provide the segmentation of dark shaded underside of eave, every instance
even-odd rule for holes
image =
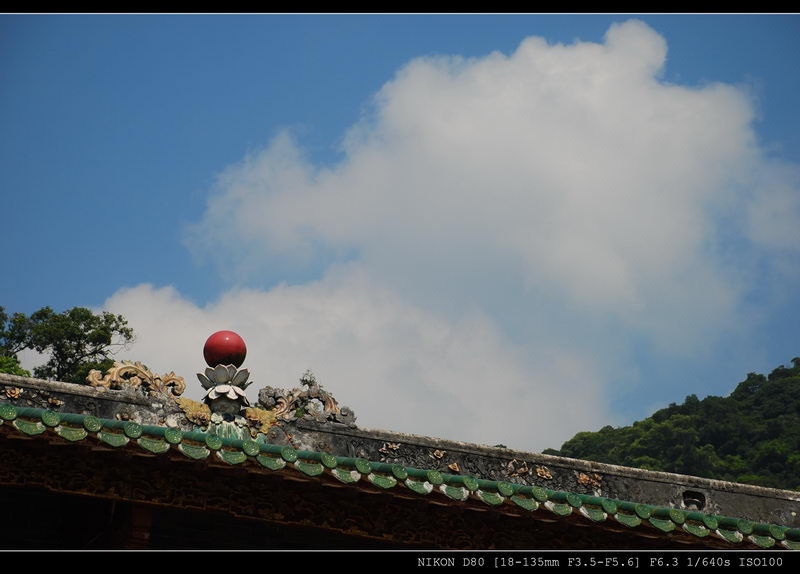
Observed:
[[[246,469],[167,455],[142,455],[141,449],[98,449],[72,443],[0,436],[0,483],[4,488],[3,506],[17,516],[18,544],[25,548],[24,539],[44,529],[57,532],[71,524],[62,517],[69,516],[75,529],[92,530],[102,518],[91,518],[91,513],[69,510],[75,495],[92,498],[86,508],[100,500],[148,506],[154,510],[152,548],[380,548],[547,549],[702,549],[731,547],[709,539],[702,541],[680,532],[666,534],[650,529],[631,529],[619,524],[589,522],[579,516],[543,518],[525,513],[468,504],[437,503],[428,498],[377,489],[371,485],[345,486],[324,477],[302,479],[284,472],[250,472]],[[52,505],[66,505],[61,511],[39,512],[31,501],[44,491],[56,494]],[[50,536],[34,547],[64,548],[63,542]],[[14,548],[10,538],[0,546]]]

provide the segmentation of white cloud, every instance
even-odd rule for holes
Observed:
[[[257,400],[257,389],[267,386],[290,388],[298,385],[298,377],[310,367],[320,381],[341,403],[355,409],[359,425],[489,444],[502,443],[524,449],[541,449],[555,445],[584,425],[604,423],[605,408],[599,382],[584,361],[554,350],[545,366],[533,375],[524,355],[493,328],[491,321],[477,313],[453,322],[411,306],[396,295],[372,283],[362,270],[351,268],[333,271],[320,281],[301,286],[279,286],[269,292],[238,290],[225,294],[219,301],[202,309],[182,299],[171,287],[156,289],[148,284],[120,291],[106,302],[105,308],[130,318],[139,338],[126,356],[144,361],[158,373],[174,370],[187,379],[187,396],[199,399],[203,392],[193,373],[203,370],[202,348],[206,337],[216,330],[234,329],[245,338],[249,350],[245,364],[255,381],[248,393],[251,400]],[[583,399],[567,408],[561,395],[566,385]]]
[[[305,261],[316,248],[355,250],[361,263],[419,304],[438,300],[444,284],[449,286],[447,297],[467,303],[499,296],[492,288],[476,294],[487,261],[493,272],[576,308],[617,316],[670,351],[688,350],[730,322],[744,286],[730,277],[709,249],[719,229],[712,215],[718,204],[741,210],[745,197],[738,184],[744,166],[760,168],[754,149],[751,103],[742,92],[722,84],[694,89],[660,83],[656,76],[665,63],[666,46],[663,38],[639,21],[612,26],[603,45],[584,43],[550,46],[539,38],[528,38],[510,58],[496,53],[483,59],[429,58],[412,61],[376,95],[374,114],[349,135],[346,160],[333,170],[319,170],[305,161],[289,135],[278,137],[268,149],[229,169],[221,179],[203,220],[193,229],[194,246],[201,251],[211,244],[241,271],[270,263],[272,257],[289,254]],[[753,210],[753,218],[763,219],[768,206]],[[703,327],[688,329],[687,321]]]
[[[613,396],[638,376],[630,344],[636,338],[666,356],[703,356],[731,330],[746,329],[750,316],[744,304],[759,265],[781,269],[775,251],[797,257],[798,189],[796,174],[764,160],[753,133],[753,104],[742,90],[720,84],[691,88],[661,82],[667,51],[665,39],[639,21],[612,26],[603,44],[549,45],[540,38],[527,38],[510,57],[496,52],[482,59],[423,58],[410,62],[375,96],[371,113],[346,135],[343,162],[332,168],[320,169],[304,158],[300,146],[286,133],[220,176],[203,218],[187,234],[188,244],[237,276],[255,278],[270,265],[302,265],[340,258],[322,281],[304,286],[231,292],[210,308],[198,309],[168,291],[140,287],[111,299],[117,313],[149,306],[159,309],[153,320],[175,309],[187,336],[198,338],[225,326],[225,312],[252,331],[246,337],[258,345],[262,371],[280,379],[263,383],[286,384],[308,366],[322,370],[322,380],[344,385],[337,395],[354,407],[365,425],[373,414],[399,430],[491,441],[553,429],[553,438],[527,447],[552,445],[610,415],[602,397]],[[157,354],[166,336],[145,325],[159,343],[141,342],[138,351]],[[410,411],[419,415],[407,424],[399,418]],[[338,267],[345,252],[355,261]],[[393,408],[382,410],[388,396]]]

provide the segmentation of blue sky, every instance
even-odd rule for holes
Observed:
[[[800,228],[800,115],[796,110],[800,19],[796,16],[77,16],[0,16],[0,165],[6,249],[0,306],[28,313],[46,305],[62,310],[77,305],[123,312],[139,335],[136,344],[121,355],[192,379],[202,365],[201,344],[214,329],[234,329],[248,340],[254,386],[292,386],[306,367],[368,426],[537,450],[558,446],[577,431],[628,423],[691,393],[725,395],[750,371],[764,372],[800,354],[797,342]]]

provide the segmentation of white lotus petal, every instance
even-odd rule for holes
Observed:
[[[213,369],[213,375],[211,378],[216,384],[226,383],[230,380],[228,376],[228,371],[226,367],[222,365],[219,365]]]
[[[236,375],[237,369],[234,365],[227,365],[228,377],[227,381],[231,381],[234,377]]]
[[[246,382],[248,378],[250,373],[249,373],[248,369],[241,369],[232,379],[231,384],[238,386],[242,386]]]
[[[197,376],[201,384],[204,389],[208,389],[212,387],[213,385],[212,381],[205,375],[201,374],[202,373],[197,373]]]

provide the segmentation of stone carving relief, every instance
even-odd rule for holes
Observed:
[[[141,362],[122,361],[116,362],[104,375],[98,370],[91,370],[86,380],[92,387],[101,387],[109,389],[118,389],[133,388],[147,396],[156,395],[176,397],[181,395],[185,389],[184,379],[172,372],[162,376],[153,373]]]
[[[275,388],[268,386],[261,389],[258,396],[258,404],[264,408],[273,412],[279,421],[290,422],[301,419],[312,420],[318,422],[333,422],[355,426],[356,416],[349,407],[339,407],[338,403],[332,395],[324,390],[310,371],[306,371],[300,379],[302,387],[289,390]]]

